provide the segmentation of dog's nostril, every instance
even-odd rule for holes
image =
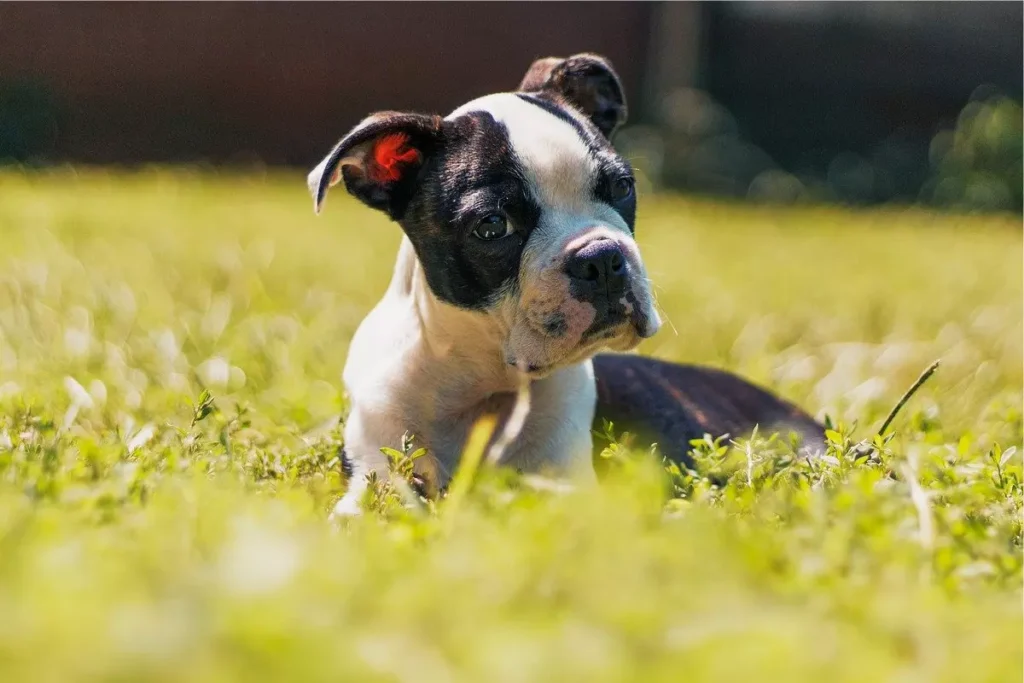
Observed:
[[[609,262],[610,268],[612,273],[617,274],[621,273],[624,270],[625,262],[621,252],[617,250],[612,255]]]
[[[624,286],[626,275],[626,261],[620,248],[613,240],[598,240],[585,246],[570,256],[566,264],[566,270],[572,279],[596,287],[600,290],[610,289],[616,292]]]

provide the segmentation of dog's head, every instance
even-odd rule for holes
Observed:
[[[338,182],[367,205],[385,212],[401,225],[413,246],[432,294],[444,303],[491,317],[503,332],[505,361],[538,376],[588,357],[603,347],[628,351],[660,328],[642,259],[634,239],[636,199],[632,168],[614,150],[608,139],[626,117],[626,102],[619,79],[606,59],[583,53],[566,59],[550,58],[534,62],[516,92],[489,95],[467,103],[446,117],[388,111],[369,116],[351,131],[309,175],[308,182],[318,212],[330,187]]]

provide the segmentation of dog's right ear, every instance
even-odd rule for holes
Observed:
[[[348,192],[370,206],[385,211],[395,220],[400,218],[416,188],[420,171],[426,162],[438,149],[441,141],[442,117],[412,113],[382,112],[367,117],[345,136],[307,177],[307,183],[314,200],[314,211],[319,213],[329,188],[343,179]]]
[[[616,129],[626,121],[628,111],[624,90],[619,78],[609,60],[599,55],[588,53],[580,53],[567,58],[550,57],[536,60],[531,66],[519,86],[521,92],[550,92],[560,97],[586,115],[609,140]]]

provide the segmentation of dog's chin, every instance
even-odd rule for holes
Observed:
[[[592,336],[576,346],[567,348],[547,349],[543,359],[533,358],[528,354],[517,355],[507,351],[506,358],[508,363],[533,380],[542,379],[549,376],[559,370],[588,360],[602,351],[626,352],[634,350],[646,339],[654,335],[660,327],[660,320],[634,318]]]

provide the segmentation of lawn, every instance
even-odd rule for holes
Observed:
[[[969,217],[904,210],[754,207],[667,196],[642,198],[637,233],[668,325],[642,349],[645,354],[729,368],[790,398],[833,425],[829,456],[819,463],[794,462],[766,440],[696,444],[694,471],[666,471],[653,457],[607,450],[618,472],[599,492],[563,492],[500,472],[480,471],[466,497],[423,508],[392,507],[339,529],[326,516],[344,487],[336,457],[346,402],[339,382],[349,338],[387,283],[401,231],[338,193],[315,218],[301,173],[235,176],[153,170],[132,174],[66,170],[36,175],[0,174],[0,681],[19,681],[586,681],[1016,681],[1022,672],[1022,239],[1020,217]],[[865,448],[899,398],[934,359],[942,365],[894,419],[888,439]]]

